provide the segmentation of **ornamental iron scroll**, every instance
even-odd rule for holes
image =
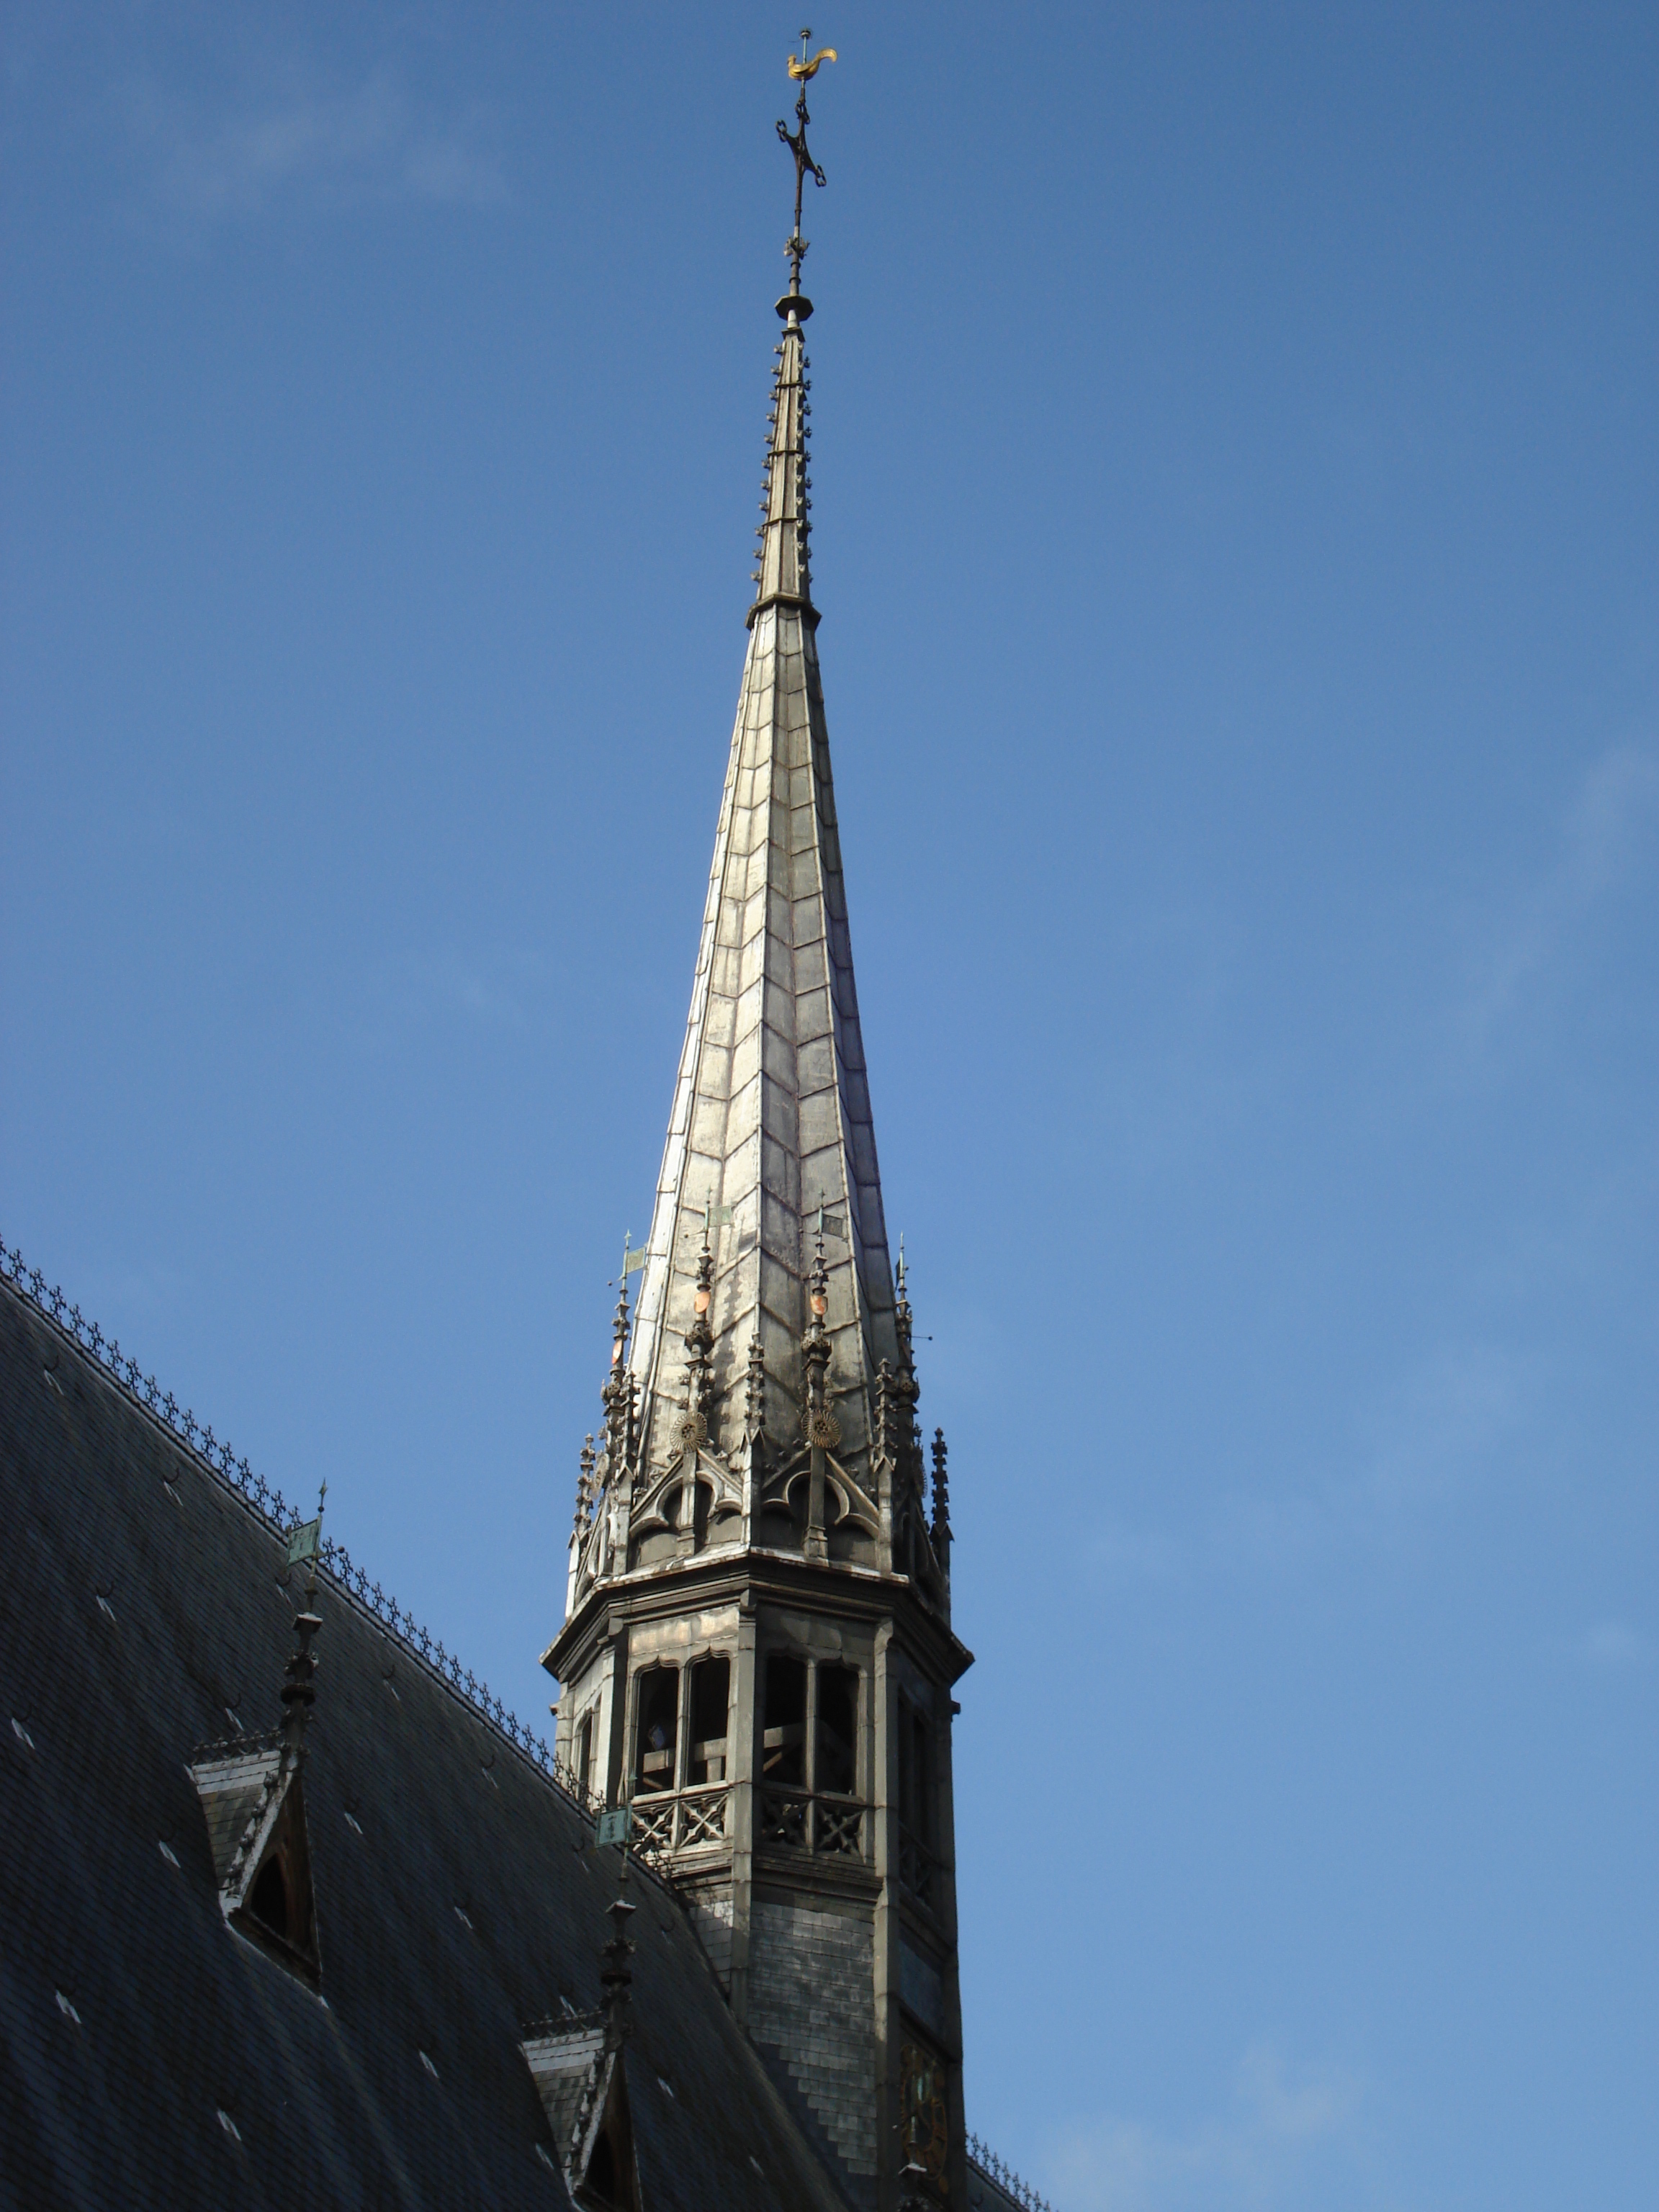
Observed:
[[[948,2195],[949,2118],[945,2068],[939,2060],[922,2045],[906,2042],[901,2051],[901,2125],[908,2168],[924,2176],[927,2187],[942,2204]]]

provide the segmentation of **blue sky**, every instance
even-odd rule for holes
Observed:
[[[1167,5],[938,11],[844,5],[813,112],[830,189],[809,203],[820,640],[888,1215],[914,1256],[926,1419],[951,1436],[963,1684],[957,1807],[969,2120],[1066,2212],[1566,2212],[1650,2205],[1659,2162],[1655,1382],[1659,763],[1654,382],[1657,22],[1648,9]],[[737,685],[789,172],[771,134],[795,20],[763,9],[55,5],[9,9],[4,147],[3,1085],[0,1229],[272,1479],[299,1492],[327,1476],[334,1530],[527,1719],[544,1710],[580,1439],[595,1424],[617,1247],[647,1224]]]

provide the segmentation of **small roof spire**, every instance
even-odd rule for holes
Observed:
[[[646,1255],[631,1254],[625,1237],[623,1267],[619,1281],[617,1306],[613,1318],[613,1340],[609,1368],[601,1395],[605,1413],[605,1489],[612,1493],[631,1455],[634,1403],[634,1379],[626,1364],[630,1327],[628,1283],[635,1264]]]
[[[586,1437],[579,1459],[579,1472],[573,1538],[579,1541],[584,1534],[591,1518],[594,1489],[594,1474],[597,1460],[594,1436],[590,1432]]]
[[[896,1283],[895,1321],[902,1370],[908,1375],[914,1374],[913,1316],[908,1296],[908,1262],[904,1249],[903,1234],[900,1234],[898,1259],[895,1273]]]
[[[686,1348],[685,1406],[689,1416],[705,1417],[714,1393],[709,1358],[715,1340],[709,1317],[713,1297],[714,1258],[705,1216],[704,1242],[698,1255],[692,1304],[692,1320],[683,1338]],[[706,1419],[702,1419],[700,1432],[687,1439],[694,1444],[704,1441],[708,1433]]]
[[[298,1643],[285,1663],[285,1680],[280,1694],[283,1712],[282,1732],[284,1747],[295,1767],[303,1761],[305,1730],[315,1698],[315,1661],[309,1648],[322,1623],[315,1609],[317,1571],[327,1486],[325,1479],[320,1486],[318,1513],[313,1521],[295,1530],[289,1541],[289,1565],[306,1561],[305,1607],[295,1615],[294,1625]]]
[[[630,2032],[632,1969],[629,1962],[634,1947],[627,1930],[636,1909],[627,1895],[629,1855],[625,1844],[622,1851],[618,1893],[608,1909],[613,1932],[603,1948],[604,1963],[600,1978],[605,1991],[605,2039],[607,2051],[617,2050]]]
[[[951,1538],[948,1492],[948,1449],[942,1428],[936,1427],[932,1443],[933,1479],[933,1509],[932,1532],[936,1551],[940,1553],[942,1565],[948,1561],[948,1548]]]
[[[631,1232],[625,1232],[623,1263],[618,1279],[618,1300],[613,1320],[613,1346],[611,1364],[613,1370],[621,1368],[625,1354],[629,1331],[629,1277],[643,1267],[648,1255],[647,1250],[634,1251],[631,1248]]]

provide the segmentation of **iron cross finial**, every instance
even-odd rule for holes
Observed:
[[[810,171],[819,188],[827,182],[823,170],[815,162],[807,145],[806,129],[810,118],[807,106],[805,87],[824,61],[838,59],[835,48],[826,46],[809,58],[810,27],[804,27],[800,33],[802,50],[799,58],[792,55],[787,61],[788,76],[800,86],[795,109],[797,129],[793,134],[781,118],[775,124],[780,140],[789,148],[795,160],[796,177],[793,230],[785,249],[792,262],[792,289],[799,294],[801,263],[808,245],[800,234],[804,179]]]

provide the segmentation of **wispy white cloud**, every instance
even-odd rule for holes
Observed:
[[[1364,2096],[1358,2077],[1340,2068],[1291,2066],[1269,2044],[1257,2044],[1243,2054],[1226,2107],[1185,2135],[1170,2134],[1124,2118],[1109,2116],[1077,2129],[1061,2141],[1052,2160],[1052,2195],[1073,2212],[1237,2212],[1237,2208],[1289,2205],[1345,2164],[1352,2166],[1362,2144]]]
[[[1521,1423],[1528,1401],[1520,1363],[1494,1346],[1474,1345],[1439,1352],[1407,1375],[1365,1423],[1352,1461],[1300,1490],[1236,1487],[1215,1498],[1203,1520],[1185,1532],[1108,1525],[1095,1539],[1091,1558],[1097,1571],[1121,1582],[1164,1583],[1207,1575],[1290,1569],[1340,1549],[1397,1540],[1487,1474],[1502,1443]]]
[[[1580,1647],[1583,1656],[1593,1666],[1612,1671],[1621,1671],[1646,1664],[1653,1656],[1650,1642],[1638,1631],[1621,1620],[1611,1619],[1593,1625],[1583,1638]]]
[[[414,97],[385,66],[353,88],[339,89],[300,82],[289,71],[282,82],[217,113],[186,101],[150,76],[128,85],[124,103],[132,143],[143,166],[147,203],[154,213],[199,226],[253,217],[281,202],[336,204],[355,201],[483,207],[506,199],[506,181],[484,110],[473,104],[447,114]]]
[[[531,1025],[531,1002],[544,977],[544,963],[533,953],[505,948],[474,954],[451,948],[434,952],[404,955],[357,977],[345,1021],[359,1045],[376,1049],[411,1031],[447,1022],[481,1030],[526,1031]]]
[[[1442,1348],[1414,1370],[1398,1388],[1375,1424],[1370,1446],[1361,1471],[1340,1492],[1355,1524],[1373,1526],[1391,1516],[1460,1492],[1468,1481],[1486,1472],[1499,1443],[1521,1419],[1527,1401],[1522,1366],[1513,1354],[1491,1343]]]
[[[1465,1051],[1479,1051],[1533,999],[1557,981],[1579,935],[1594,914],[1628,885],[1651,878],[1651,866],[1659,837],[1659,757],[1648,746],[1627,743],[1610,748],[1589,769],[1574,795],[1562,824],[1556,854],[1542,873],[1486,920],[1468,963],[1457,1024]]]

